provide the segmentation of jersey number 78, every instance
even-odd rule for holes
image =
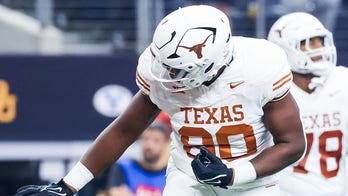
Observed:
[[[342,139],[343,133],[339,130],[333,130],[331,131],[326,131],[322,133],[319,137],[319,147],[318,145],[320,155],[319,159],[320,167],[321,174],[326,178],[330,178],[336,176],[339,170],[340,165],[339,164],[340,160],[342,156]],[[314,137],[313,138],[314,133],[308,133],[306,134],[307,142],[307,149],[304,157],[303,158],[293,170],[293,172],[306,174],[308,171],[305,167],[307,160],[311,150],[315,146],[312,146]],[[327,143],[328,139],[334,139],[336,138],[338,142],[338,145],[336,150],[327,150]],[[328,158],[334,158],[336,162],[337,167],[333,170],[328,170],[327,163]]]

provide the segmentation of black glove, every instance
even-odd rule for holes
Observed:
[[[48,185],[29,185],[21,187],[17,190],[17,193],[13,196],[73,196],[74,194],[65,184],[62,179],[56,184],[57,183],[52,183]]]
[[[200,149],[200,153],[197,154],[191,163],[192,168],[195,175],[197,179],[200,183],[203,183],[215,186],[218,186],[226,189],[230,182],[233,174],[232,169],[229,168],[224,164],[222,162],[219,158],[210,152],[209,151],[204,145]]]

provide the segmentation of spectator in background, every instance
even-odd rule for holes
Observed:
[[[155,121],[161,122],[165,124],[168,127],[168,131],[171,132],[172,130],[170,119],[170,116],[166,113],[163,111],[161,111],[159,115],[156,117]]]
[[[342,196],[344,192],[348,192],[347,185],[347,173],[345,160],[348,156],[348,114],[347,110],[348,106],[348,69],[341,66],[336,66],[336,50],[331,32],[326,29],[318,19],[307,13],[301,13],[297,12],[283,16],[274,23],[269,33],[268,39],[280,46],[287,52],[289,62],[291,66],[294,78],[291,92],[297,102],[300,109],[305,132],[307,139],[307,149],[304,157],[299,162],[285,169],[280,179],[280,188],[285,192],[284,195]]]
[[[107,195],[107,188],[109,177],[110,169],[112,168],[108,168],[99,175],[97,176],[83,188],[79,191],[79,195],[83,196],[90,195]],[[160,125],[168,130],[170,135],[171,129],[170,118],[168,114],[162,111],[161,111],[157,117],[156,116],[155,122]],[[132,146],[127,149],[127,151],[131,152],[131,156],[130,153],[127,158],[129,157],[133,157],[142,151],[141,145],[139,141],[133,143]],[[167,148],[166,146],[167,150],[168,153],[163,153],[161,158],[166,163],[169,157],[169,150],[170,146],[168,141]],[[165,125],[167,127],[164,127],[161,125]]]
[[[163,189],[165,185],[165,176],[167,160],[162,157],[168,158],[169,151],[167,147],[169,142],[169,130],[166,124],[159,121],[155,121],[145,130],[140,139],[143,157],[138,159],[122,159],[113,165],[110,171],[107,186],[109,195],[112,196],[145,195],[158,196],[162,195]]]
[[[332,32],[334,31],[335,26],[338,13],[341,4],[341,0],[287,0],[280,0],[280,4],[284,10],[284,14],[290,13],[293,12],[306,12],[311,14],[318,18],[324,25],[326,28]]]

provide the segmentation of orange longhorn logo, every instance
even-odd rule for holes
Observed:
[[[275,32],[277,32],[280,38],[282,38],[282,29],[276,29]]]
[[[186,46],[179,45],[178,47],[181,47],[189,50],[189,52],[190,52],[194,51],[199,59],[202,58],[202,48],[206,46],[205,44],[208,39],[211,35],[209,35],[202,43],[198,44],[195,45],[190,47]]]

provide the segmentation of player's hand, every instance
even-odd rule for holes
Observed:
[[[17,190],[17,193],[13,196],[73,196],[74,194],[65,184],[61,179],[57,184],[55,183],[54,183],[47,185],[29,185],[21,187]]]
[[[222,162],[219,158],[210,152],[209,151],[204,145],[200,149],[200,153],[197,154],[191,163],[192,168],[195,175],[197,179],[200,183],[203,183],[220,187],[225,188],[230,184],[233,173],[232,169],[229,168],[224,164]]]

